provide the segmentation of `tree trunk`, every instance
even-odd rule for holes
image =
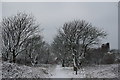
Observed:
[[[76,76],[77,74],[77,67],[75,67],[76,69]]]
[[[63,59],[62,63],[62,67],[66,67],[65,66],[64,63],[65,65],[65,60]]]
[[[76,61],[77,63],[76,58],[74,54],[73,59],[73,68],[75,72],[76,70],[76,76],[77,74],[77,66]]]
[[[15,51],[13,48],[13,61],[11,62],[15,63],[16,62],[16,58]]]
[[[49,62],[49,58],[50,54],[48,50],[48,55],[47,59],[45,63],[48,64]]]
[[[9,58],[8,52],[7,52],[5,60],[8,61],[8,56]]]
[[[73,67],[75,72],[76,72],[76,76],[77,74],[77,66],[75,66]]]
[[[48,64],[49,60],[48,62],[48,58],[46,62],[44,63],[47,64]]]

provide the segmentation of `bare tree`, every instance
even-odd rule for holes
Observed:
[[[52,44],[52,49],[53,53],[57,54],[56,55],[62,63],[62,67],[66,66],[65,65],[65,62],[67,54],[69,53],[68,50],[67,46],[64,44],[66,44],[65,40],[63,36],[58,34],[54,39],[53,43]]]
[[[11,61],[15,63],[16,59],[16,58],[18,55],[19,54],[26,49],[22,47],[25,41],[30,37],[35,34],[36,34],[39,25],[36,24],[35,21],[34,17],[25,13],[18,13],[17,15],[5,18],[2,20],[2,25],[1,23],[2,29],[2,33],[3,49],[4,51],[3,56],[6,52],[7,53],[7,57],[9,60],[9,58],[13,60]]]
[[[94,27],[89,23],[85,22],[87,21],[81,20],[83,21],[79,20],[75,20],[64,24],[62,28],[63,29],[60,29],[58,34],[63,38],[62,41],[65,44],[61,44],[65,46],[65,47],[63,47],[64,49],[66,46],[71,53],[70,56],[73,56],[73,61],[74,69],[76,72],[77,75],[77,67],[79,64],[77,63],[82,63],[77,61],[79,61],[85,57],[85,55],[87,52],[89,48],[90,47],[99,43],[101,39],[105,37],[106,36],[106,32],[103,31],[98,29],[99,28]]]
[[[44,50],[46,55],[46,59],[45,64],[48,64],[50,62],[51,54],[51,46],[47,43],[45,43]]]
[[[39,55],[41,55],[41,51],[43,47],[45,42],[43,40],[42,37],[40,35],[35,35],[29,38],[25,42],[23,46],[24,48],[26,48],[25,52],[27,55],[26,56],[28,56],[28,57],[26,57],[25,59],[27,58],[29,58],[31,63],[34,66],[37,63],[38,60],[37,60]],[[25,56],[25,55],[24,55]]]

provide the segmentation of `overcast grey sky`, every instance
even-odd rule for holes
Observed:
[[[42,33],[44,36],[45,42],[46,40],[49,44],[50,43],[54,40],[53,39],[57,33],[57,29],[62,26],[65,22],[71,21],[75,19],[79,19],[81,20],[83,19],[93,24],[93,26],[101,28],[108,33],[108,35],[107,39],[105,39],[104,38],[103,43],[110,42],[111,48],[118,48],[118,3],[116,2],[73,2],[62,2],[58,3],[48,2],[44,3],[40,2],[36,3],[31,2],[31,3],[24,2],[24,3],[17,2],[15,3],[10,2],[6,3],[2,3],[2,16],[5,17],[13,15],[17,13],[18,12],[22,12],[31,13],[36,17],[37,23],[38,21],[41,25],[40,27],[45,29],[42,32]]]

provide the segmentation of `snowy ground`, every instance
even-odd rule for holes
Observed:
[[[48,72],[46,68],[42,67],[31,67],[23,65],[14,64],[14,63],[3,62],[2,65],[2,78],[45,78],[49,77],[48,74]]]
[[[79,71],[78,75],[75,75],[75,72],[74,72],[72,67],[64,67],[64,68],[60,66],[62,65],[57,65],[55,69],[52,71],[50,72],[52,73],[51,78],[80,78],[78,77],[84,78],[84,74],[79,75],[80,73]],[[83,73],[83,72],[84,71],[80,72]]]
[[[2,69],[2,77],[5,78],[114,78],[118,77],[118,72],[117,74],[118,69],[116,68],[118,68],[118,64],[104,65],[102,65],[98,66],[100,65],[86,67],[79,69],[78,74],[79,75],[74,74],[76,73],[74,72],[72,67],[61,67],[61,65],[53,65],[49,67],[30,67],[22,65],[15,64],[6,62],[3,62]]]
[[[119,65],[115,64],[113,65],[108,65],[96,66],[92,67],[94,66],[88,67],[86,67],[79,70],[77,76],[74,71],[73,73],[73,68],[71,67],[66,67],[64,68],[59,65],[57,65],[55,69],[51,72],[52,74],[51,78],[113,78],[118,77],[118,72],[117,74],[118,68],[117,70],[118,66]]]

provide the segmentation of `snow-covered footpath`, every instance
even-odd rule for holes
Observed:
[[[98,66],[100,65],[86,67],[79,69],[78,74],[79,75],[75,75],[75,72],[74,72],[72,67],[61,67],[61,65],[54,65],[46,67],[31,67],[23,65],[14,64],[14,63],[3,62],[2,67],[2,77],[5,78],[114,78],[118,77],[118,64],[104,65],[102,65]]]
[[[51,78],[117,78],[118,76],[118,65],[116,64],[112,65],[102,65],[100,66],[96,65],[98,66],[85,67],[79,70],[77,75],[74,73],[76,72],[74,72],[72,67],[64,67],[64,68],[59,65],[57,65],[55,69],[51,72],[52,74]]]

